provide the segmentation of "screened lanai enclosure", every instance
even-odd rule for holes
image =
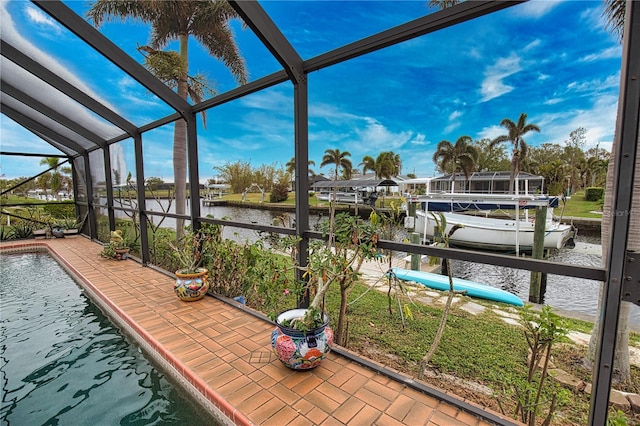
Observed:
[[[467,1],[438,11],[425,8],[421,16],[349,41],[338,32],[331,40],[319,40],[315,50],[297,48],[298,39],[309,36],[314,28],[300,28],[288,21],[286,32],[281,28],[282,18],[274,19],[269,12],[269,2],[233,1],[228,2],[243,23],[235,31],[262,48],[259,60],[246,64],[252,73],[223,78],[216,93],[185,97],[163,82],[142,65],[141,40],[129,37],[125,45],[112,42],[115,30],[104,24],[98,28],[83,15],[87,7],[80,2],[32,1],[32,13],[47,17],[33,22],[57,22],[49,30],[50,42],[35,46],[29,39],[36,28],[18,25],[17,14],[23,13],[13,2],[3,2],[1,54],[2,163],[33,161],[32,157],[58,157],[71,163],[73,179],[73,198],[77,217],[86,218],[81,232],[88,238],[106,242],[119,217],[134,217],[140,224],[139,260],[144,266],[150,263],[148,225],[164,222],[177,230],[189,225],[194,230],[206,224],[222,224],[228,229],[269,232],[300,237],[298,261],[304,267],[310,240],[323,237],[310,225],[309,186],[309,153],[333,147],[314,127],[310,116],[321,113],[329,120],[342,120],[334,106],[315,102],[314,82],[323,77],[343,96],[358,97],[358,90],[377,91],[377,105],[383,109],[386,103],[402,104],[395,84],[384,84],[390,75],[379,75],[374,87],[357,87],[358,75],[347,67],[356,62],[375,73],[376,63],[393,60],[399,84],[412,71],[417,60],[429,65],[430,51],[420,58],[402,54],[404,47],[441,33],[452,35],[459,27],[491,15],[524,7],[522,2],[490,1]],[[640,2],[627,1],[626,8],[615,137],[612,211],[604,213],[610,222],[608,254],[603,267],[590,267],[382,240],[378,246],[404,252],[450,258],[604,282],[599,315],[600,326],[589,421],[593,425],[605,425],[620,309],[623,303],[640,304],[640,274],[634,261],[639,244],[628,236],[638,215],[636,163],[640,106]],[[244,127],[263,126],[259,138],[269,140],[271,149],[281,154],[283,163],[292,158],[295,165],[295,228],[255,223],[246,218],[215,218],[202,213],[201,188],[211,176],[217,150],[237,150],[250,159],[254,139],[221,145],[215,134],[231,124]],[[147,182],[160,174],[160,163],[177,163],[184,156],[185,187],[177,190],[176,206],[170,209],[149,202]],[[19,140],[9,144],[9,125],[21,126],[53,148],[45,152],[21,151]],[[186,136],[184,152],[169,150],[157,141],[174,139],[174,129],[183,127]],[[229,74],[220,63],[211,58],[202,66],[216,76]],[[355,28],[362,17],[341,15],[340,2],[332,2],[337,20],[351,22]],[[459,76],[433,83],[446,84],[457,94]],[[273,118],[267,127],[256,120],[258,110]],[[192,46],[189,56],[208,57],[208,51]],[[63,40],[70,49],[54,49],[52,39]],[[456,52],[448,52],[451,57],[473,47],[471,39]],[[234,117],[229,106],[243,106],[243,113]],[[123,197],[122,192],[127,185],[134,189],[133,196]],[[478,72],[459,63],[459,73]],[[134,114],[135,105],[145,104],[144,114]],[[67,66],[77,57],[85,58],[80,66]],[[130,96],[115,96],[115,92],[131,88]],[[120,78],[107,77],[106,70],[120,72]],[[405,104],[407,118],[411,116],[415,105]],[[544,16],[534,24],[544,28]],[[393,2],[395,8],[401,8],[405,2]],[[81,76],[94,76],[91,84]],[[528,92],[523,98],[536,96]]]

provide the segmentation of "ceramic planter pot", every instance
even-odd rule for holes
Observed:
[[[330,351],[333,344],[333,331],[328,325],[329,321],[329,317],[324,313],[324,323],[319,327],[303,332],[299,330],[282,325],[282,323],[295,318],[304,316],[306,309],[292,309],[281,313],[276,320],[276,326],[273,331],[271,341],[274,352],[285,366],[295,370],[305,370],[317,367]]]
[[[124,248],[120,249],[115,249],[116,255],[116,260],[126,260],[130,251],[130,249],[128,248]]]
[[[179,298],[184,301],[194,301],[202,299],[206,294],[209,287],[208,276],[208,270],[205,268],[198,268],[197,273],[182,273],[180,270],[175,272],[176,278],[176,282],[174,286],[174,291]]]

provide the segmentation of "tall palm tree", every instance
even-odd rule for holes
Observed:
[[[295,173],[295,157],[293,157],[285,164],[286,171],[289,175],[293,176]],[[308,172],[309,176],[315,176],[315,172],[310,168],[311,165],[315,166],[315,161],[311,160],[308,160],[308,166],[309,164]]]
[[[363,176],[366,176],[366,172],[369,170],[375,172],[375,159],[372,157],[367,155],[362,158],[362,162],[358,165],[363,167],[362,168],[362,172]]]
[[[452,188],[455,188],[455,183],[456,173],[460,172],[464,173],[466,182],[475,169],[479,158],[479,154],[477,149],[472,143],[471,137],[467,136],[460,136],[453,145],[450,141],[444,140],[440,141],[433,156],[433,160],[440,170],[445,173],[451,172]]]
[[[248,78],[245,63],[236,44],[229,22],[238,16],[225,0],[178,1],[180,0],[143,1],[96,0],[87,13],[87,17],[98,27],[105,21],[134,19],[151,25],[151,33],[150,46],[141,49],[149,53],[147,64],[153,72],[159,73],[156,59],[170,59],[170,53],[162,54],[158,49],[165,48],[170,41],[179,41],[179,61],[174,68],[171,77],[165,74],[157,76],[171,87],[176,88],[179,96],[186,100],[191,97],[194,102],[198,102],[201,79],[194,78],[195,86],[189,87],[188,60],[188,47],[189,37],[193,36],[210,54],[224,63],[239,84],[245,84]],[[173,159],[177,214],[185,214],[187,157],[186,150],[186,123],[183,119],[175,121],[174,134]],[[183,220],[177,220],[176,230],[179,239],[183,231]]]
[[[39,181],[45,191],[45,197],[48,202],[48,190],[47,185],[51,188],[52,198],[55,200],[58,193],[62,186],[62,176],[58,170],[59,162],[59,157],[47,157],[40,160],[40,165],[45,165],[49,169],[53,168],[52,172],[43,175],[43,179],[39,179]]]
[[[340,174],[340,168],[344,171],[345,175],[350,176],[351,172],[353,168],[352,163],[348,158],[352,154],[348,151],[341,151],[338,149],[326,149],[320,167],[324,167],[326,165],[335,165],[334,174],[334,180],[338,181]],[[334,186],[332,198],[330,202],[330,224],[329,235],[335,237],[334,233],[335,219],[335,204],[337,196],[337,186]],[[329,248],[335,242],[330,239],[327,242]]]
[[[514,187],[515,177],[520,173],[520,163],[526,156],[528,146],[523,138],[526,133],[533,131],[540,132],[540,128],[536,124],[526,123],[527,117],[527,113],[521,113],[516,124],[508,118],[503,119],[500,124],[507,129],[508,134],[499,136],[490,143],[490,148],[502,142],[511,142],[512,146],[511,172],[510,175],[509,192],[514,194]]]
[[[617,382],[630,382],[629,338],[629,324],[630,302],[621,302],[615,348],[612,379]],[[630,225],[627,240],[627,250],[634,251],[640,250],[640,178],[640,152],[638,150],[635,161],[635,179],[633,185],[633,190],[631,210],[629,214]],[[624,1],[616,0],[605,0],[603,14],[607,22],[607,27],[619,37],[619,41],[622,42],[626,6]],[[615,135],[607,170],[603,211],[611,213],[613,205],[613,180],[616,168],[615,159],[617,149],[618,135]],[[611,225],[611,215],[603,215],[601,230],[602,257],[605,268],[608,253]],[[600,316],[597,317],[588,347],[588,358],[593,362],[596,358],[597,347],[600,331]],[[598,311],[601,312],[601,305],[603,288],[601,285],[598,301]]]
[[[373,168],[369,167],[369,170],[374,170],[376,178],[380,179],[384,178],[389,179],[392,177],[399,175],[402,167],[402,162],[400,156],[392,151],[383,151],[373,160],[372,156],[367,158],[374,161],[372,162]]]
[[[338,180],[340,175],[340,169],[344,170],[348,175],[353,168],[352,163],[349,158],[352,154],[348,151],[341,151],[338,149],[326,149],[320,167],[323,167],[327,165],[334,165],[334,180]]]

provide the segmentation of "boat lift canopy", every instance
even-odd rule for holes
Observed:
[[[522,196],[499,194],[434,194],[426,196],[416,197],[410,200],[412,202],[419,202],[422,210],[428,211],[451,212],[460,212],[472,210],[500,210],[531,209],[539,206],[558,207],[560,199],[560,197],[550,197]]]

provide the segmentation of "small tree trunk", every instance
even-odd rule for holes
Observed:
[[[439,326],[430,349],[422,359],[420,363],[419,373],[418,377],[421,381],[424,377],[424,373],[428,365],[436,350],[443,335],[448,316],[454,295],[453,280],[451,273],[449,273],[449,279],[450,289]],[[449,272],[451,270],[449,259],[445,259],[446,266]]]

